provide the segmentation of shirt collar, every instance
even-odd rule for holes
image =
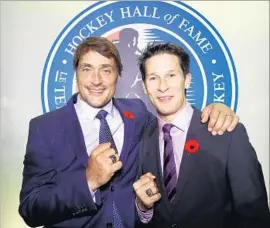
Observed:
[[[193,113],[194,110],[188,102],[186,102],[186,104],[183,110],[176,115],[178,116],[175,117],[171,123],[172,124],[177,128],[182,131],[185,132],[188,130]],[[162,129],[165,124],[167,124],[167,122],[163,120],[158,116],[157,115],[158,119],[159,127],[159,132],[162,132]]]
[[[92,120],[94,120],[97,114],[100,110],[104,110],[108,112],[108,118],[113,118],[115,115],[114,107],[113,104],[112,99],[110,100],[108,104],[101,108],[95,108],[91,106],[84,101],[80,98],[80,95],[78,95],[77,100],[76,107],[80,114],[85,118]]]

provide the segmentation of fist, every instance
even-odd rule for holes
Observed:
[[[105,144],[101,144],[91,152],[91,154],[88,160],[88,165],[86,171],[86,176],[89,188],[93,191],[97,189],[101,186],[105,184],[112,178],[116,171],[120,170],[122,167],[122,163],[119,159],[119,157],[115,152],[115,150],[110,147],[112,143],[103,143]]]
[[[139,180],[136,181],[133,185],[136,195],[136,201],[138,206],[140,210],[144,212],[148,210],[153,207],[155,202],[156,202],[161,199],[161,194],[160,194],[156,184],[155,181],[155,176],[150,173],[145,173],[147,174],[142,175]]]

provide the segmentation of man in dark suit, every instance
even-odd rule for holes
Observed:
[[[76,72],[77,85],[79,93],[74,95],[70,100],[67,105],[59,109],[35,118],[30,121],[29,133],[24,163],[23,182],[20,197],[19,213],[28,225],[34,227],[38,226],[72,228],[92,227],[99,228],[107,227],[122,228],[134,228],[135,218],[134,194],[132,186],[137,174],[138,162],[138,147],[143,130],[153,116],[147,110],[143,102],[138,99],[113,99],[117,80],[122,71],[122,66],[119,54],[115,46],[105,38],[90,37],[79,45],[74,56],[74,68]],[[233,112],[222,106],[215,106],[211,113],[217,113],[222,110],[214,128],[223,130],[234,126],[239,117],[227,118],[225,114]],[[210,115],[205,114],[205,120]]]
[[[185,90],[190,86],[191,76],[189,69],[189,57],[183,48],[169,43],[164,44],[151,44],[144,51],[139,60],[145,90],[157,110],[158,115],[156,119],[151,122],[145,130],[142,139],[139,154],[139,178],[133,186],[137,196],[136,200],[137,210],[142,227],[161,228],[255,228],[270,227],[267,197],[261,166],[257,158],[255,151],[250,143],[244,126],[240,123],[233,132],[227,132],[223,135],[215,137],[208,132],[206,125],[200,122],[200,112],[186,101]]]

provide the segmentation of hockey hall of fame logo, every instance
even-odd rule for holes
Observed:
[[[86,38],[90,36],[102,36],[107,38],[113,42],[119,50],[124,68],[121,78],[118,80],[115,97],[136,98],[142,98],[150,110],[154,110],[148,98],[144,93],[142,86],[141,76],[137,64],[137,58],[148,42],[172,42],[181,46],[190,54],[192,81],[191,86],[186,92],[187,100],[193,105],[200,109],[213,102],[226,104],[236,112],[238,95],[237,77],[234,63],[228,48],[220,35],[214,27],[199,13],[190,7],[183,3],[166,1],[161,2],[143,1],[120,1],[116,2],[106,1],[92,4],[73,19],[62,31],[54,43],[50,51],[45,64],[42,77],[42,89],[41,93],[42,100],[43,112],[48,112],[61,107],[65,105],[73,94],[76,93],[76,77],[73,67],[73,56],[77,46]]]

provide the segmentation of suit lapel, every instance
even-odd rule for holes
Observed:
[[[77,101],[77,94],[74,94],[67,104],[64,109],[65,113],[63,120],[66,127],[65,131],[66,131],[69,138],[69,140],[73,148],[78,159],[84,166],[85,167],[87,166],[88,156],[82,131],[77,115],[75,109],[74,105]]]
[[[124,115],[125,112],[127,112],[131,111],[117,100],[113,99],[113,103],[116,108],[118,109],[124,123],[124,140],[122,149],[121,153],[120,158],[123,164],[125,164],[127,158],[130,152],[130,146],[132,143],[133,135],[135,124],[135,119],[129,118]]]
[[[151,156],[150,155],[144,159],[148,159],[150,157],[154,158],[154,162],[152,164],[152,169],[153,173],[157,174],[156,179],[156,183],[159,190],[162,196],[160,203],[161,204],[160,208],[166,208],[167,214],[168,216],[165,217],[171,216],[170,215],[170,204],[167,197],[166,198],[166,193],[164,184],[163,180],[162,167],[160,156],[159,139],[159,134],[158,121],[156,118],[149,128],[148,139],[144,140],[147,142],[147,151],[151,151]],[[149,160],[145,160],[145,164],[152,162]]]
[[[196,158],[196,153],[200,151],[198,151],[195,153],[191,153],[185,150],[185,146],[184,147],[183,154],[181,163],[179,173],[176,190],[176,194],[175,198],[172,203],[174,209],[180,202],[181,196],[187,184],[193,173],[193,169],[197,167],[194,166],[194,162]],[[193,141],[189,141],[191,140],[196,140],[197,142],[196,136],[199,131],[199,130],[202,125],[200,121],[201,119],[200,115],[200,111],[199,111],[193,107],[194,109],[193,116],[192,116],[185,143],[186,146],[188,144]]]

